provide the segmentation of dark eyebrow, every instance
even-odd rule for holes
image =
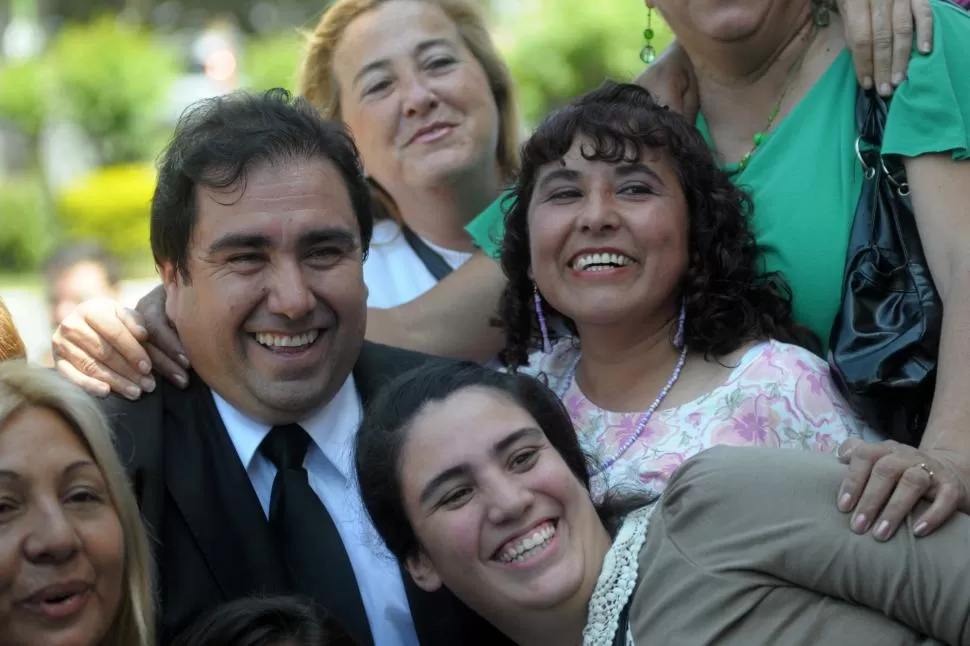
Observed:
[[[229,250],[242,249],[264,249],[272,246],[272,240],[267,236],[257,234],[235,233],[231,233],[215,240],[208,248],[208,255],[213,256]]]
[[[264,250],[273,246],[275,242],[268,236],[258,234],[236,233],[230,233],[214,241],[208,248],[208,255],[214,256],[227,251],[243,249]],[[298,249],[307,249],[317,245],[328,243],[335,243],[345,246],[356,246],[358,237],[349,229],[338,227],[311,230],[301,235],[297,242]]]
[[[335,227],[331,228],[315,229],[300,236],[297,244],[298,248],[302,250],[309,249],[316,246],[328,244],[335,244],[344,247],[355,248],[358,244],[356,235],[351,230],[344,228]]]
[[[425,505],[438,488],[450,480],[466,475],[472,470],[466,462],[449,468],[443,471],[430,480],[428,484],[423,488],[419,498],[420,504]],[[510,447],[523,439],[545,435],[539,428],[526,427],[518,430],[510,434],[495,444],[490,452],[493,456],[502,454]]]
[[[661,185],[665,185],[660,176],[647,165],[641,162],[625,164],[617,166],[615,173],[618,178],[623,178],[638,174],[645,174],[649,176]]]
[[[352,86],[356,86],[364,75],[372,71],[386,67],[390,65],[390,61],[386,58],[373,61],[362,67],[354,77],[352,82]],[[414,56],[423,54],[427,50],[437,46],[443,45],[452,46],[452,44],[449,40],[442,38],[436,38],[423,41],[418,44],[414,49]]]
[[[578,181],[581,177],[581,173],[578,171],[573,169],[561,167],[551,171],[540,180],[536,188],[537,191],[543,189],[549,184],[557,180],[570,181]]]

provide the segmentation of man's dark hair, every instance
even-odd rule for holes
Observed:
[[[291,597],[240,598],[219,606],[200,618],[176,639],[173,646],[277,646],[282,643],[292,643],[301,646],[349,646],[353,643],[338,626],[308,601]]]
[[[189,281],[187,254],[197,215],[196,187],[222,190],[245,184],[246,175],[255,165],[284,163],[295,160],[327,159],[334,164],[345,181],[360,230],[362,252],[366,256],[373,228],[373,205],[356,146],[344,125],[324,119],[305,99],[292,97],[285,89],[273,89],[261,94],[238,92],[197,102],[184,113],[177,124],[172,140],[161,156],[157,184],[151,206],[151,244],[156,263],[171,262],[185,281]]]
[[[58,248],[49,256],[44,266],[44,273],[46,281],[51,284],[70,269],[80,264],[87,263],[93,264],[103,267],[108,285],[117,287],[121,279],[121,272],[118,260],[101,244],[95,241],[76,241],[64,245]]]

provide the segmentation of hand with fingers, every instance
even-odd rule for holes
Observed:
[[[159,374],[180,388],[187,386],[189,362],[181,344],[165,313],[165,293],[161,285],[140,300],[134,311],[110,300],[101,299],[83,302],[58,327],[51,340],[56,370],[93,395],[106,396],[112,391],[130,399],[136,399],[156,386],[153,373]]]
[[[860,84],[867,89],[876,88],[882,96],[890,96],[894,90],[906,77],[914,41],[922,54],[928,54],[932,51],[933,35],[933,19],[930,0],[838,0],[839,11],[844,21],[846,37],[852,52]]]
[[[868,443],[858,439],[849,439],[839,448],[839,459],[848,465],[849,471],[841,487],[837,504],[841,511],[852,514],[850,524],[852,531],[861,534],[871,530],[874,538],[881,541],[890,539],[921,500],[931,501],[929,508],[916,519],[913,529],[915,536],[925,536],[939,527],[957,511],[970,513],[970,464],[965,456],[943,450],[922,450],[892,441]]]

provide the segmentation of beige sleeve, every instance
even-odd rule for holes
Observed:
[[[868,535],[858,536],[849,530],[849,516],[838,511],[835,500],[846,469],[834,456],[785,449],[715,447],[686,462],[672,477],[660,507],[667,540],[698,567],[710,572],[763,574],[844,601],[867,606],[919,632],[950,644],[970,644],[970,517],[959,513],[930,536],[916,539],[912,532],[912,519],[890,540],[881,544]]]

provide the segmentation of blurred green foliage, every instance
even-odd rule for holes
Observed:
[[[143,261],[149,249],[150,221],[150,203],[156,180],[155,168],[148,164],[126,164],[105,167],[63,191],[57,197],[57,214],[66,236],[75,239],[98,239],[113,253],[123,260],[129,262]]]
[[[59,31],[43,56],[26,62],[0,63],[0,118],[24,133],[35,144],[46,120],[53,117],[70,119],[92,138],[106,167],[56,196],[56,218],[48,215],[44,189],[35,179],[17,179],[0,183],[0,271],[33,268],[60,235],[102,238],[119,256],[145,255],[148,244],[149,203],[154,184],[154,171],[144,162],[158,153],[162,112],[171,82],[180,72],[179,51],[165,40],[109,16],[83,24],[68,25]],[[492,32],[515,80],[525,127],[531,128],[550,111],[598,85],[606,78],[630,80],[644,69],[639,57],[647,14],[643,3],[632,0],[514,0],[492,3]],[[294,29],[248,39],[241,54],[242,85],[255,91],[280,86],[296,90],[297,68],[304,51],[301,35]],[[661,51],[672,38],[657,14],[653,20],[655,50]]]
[[[51,82],[50,67],[45,59],[30,59],[0,66],[0,119],[7,121],[32,141],[36,141],[42,129],[47,112],[47,103],[46,94]]]
[[[295,30],[249,39],[242,53],[243,85],[247,88],[258,92],[276,87],[283,87],[295,93],[297,89],[298,68],[303,55],[303,37]]]
[[[14,272],[31,270],[38,266],[52,247],[54,240],[49,231],[49,221],[45,216],[43,188],[37,178],[25,177],[0,180],[0,263],[0,270]]]
[[[44,55],[22,62],[0,64],[0,117],[29,138],[35,161],[39,135],[49,119],[68,119],[85,131],[95,145],[105,168],[56,197],[56,213],[51,213],[51,199],[46,199],[38,168],[29,168],[27,177],[0,182],[0,271],[9,272],[35,270],[55,241],[64,237],[101,238],[119,257],[144,256],[148,246],[149,202],[154,186],[154,172],[149,165],[129,165],[155,157],[166,134],[160,117],[171,82],[180,69],[176,50],[150,34],[109,16],[87,24],[69,25],[60,30]]]
[[[518,8],[499,16],[493,34],[515,80],[521,109],[527,127],[532,128],[544,116],[582,93],[596,88],[607,78],[619,81],[629,81],[645,69],[639,55],[644,43],[643,32],[647,23],[647,12],[643,3],[632,0],[519,0]],[[651,22],[655,35],[653,46],[658,53],[672,41],[672,33],[655,11]]]
[[[175,52],[148,33],[108,16],[87,24],[67,26],[59,33],[48,54],[53,63],[57,93],[57,109],[85,130],[97,142],[103,163],[110,164],[141,160],[155,155],[157,142],[155,135],[160,110],[171,82],[179,70]]]

